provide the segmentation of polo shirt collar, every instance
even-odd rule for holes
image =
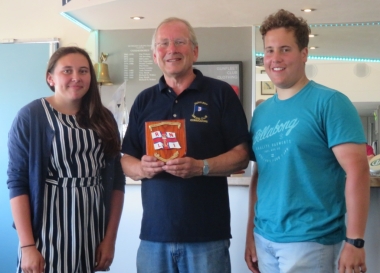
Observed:
[[[196,76],[192,83],[190,85],[187,89],[192,89],[199,90],[202,79],[204,77],[202,73],[197,69],[193,68],[193,71]],[[168,89],[169,87],[166,83],[164,76],[161,76],[159,80],[158,87],[159,85],[159,91],[162,92]]]

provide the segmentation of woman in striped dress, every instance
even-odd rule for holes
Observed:
[[[60,273],[88,273],[108,269],[113,259],[117,231],[122,210],[124,195],[124,178],[120,163],[120,141],[117,126],[112,115],[101,103],[96,77],[88,54],[82,49],[75,47],[61,47],[49,59],[46,76],[47,84],[54,93],[52,96],[36,100],[23,107],[16,116],[9,134],[8,146],[9,150],[8,185],[10,192],[12,213],[19,240],[19,258],[16,272],[33,273],[49,272]]]

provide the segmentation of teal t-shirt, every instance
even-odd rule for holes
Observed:
[[[313,241],[325,244],[334,244],[344,239],[345,235],[345,173],[336,159],[332,149],[336,145],[346,143],[367,143],[359,115],[350,100],[343,94],[314,82],[310,81],[302,90],[292,97],[286,100],[279,100],[276,95],[259,105],[254,112],[251,124],[252,146],[254,159],[257,163],[259,176],[257,190],[258,200],[255,207],[255,232],[274,242],[290,242]]]

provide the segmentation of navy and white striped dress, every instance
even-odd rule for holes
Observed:
[[[64,273],[92,273],[95,265],[95,254],[96,248],[104,237],[105,229],[105,208],[103,200],[103,188],[100,177],[100,170],[106,165],[100,139],[93,130],[81,128],[73,115],[67,115],[57,112],[45,99],[41,99],[50,125],[55,132],[55,136],[51,147],[52,151],[45,185],[43,221],[41,233],[35,242],[45,261],[45,272]]]

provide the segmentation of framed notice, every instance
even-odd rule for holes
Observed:
[[[262,81],[261,84],[261,95],[274,95],[276,93],[276,89],[273,83],[274,82],[268,81]],[[265,70],[261,70],[261,74],[266,74]]]
[[[216,62],[198,62],[194,63],[193,67],[201,71],[203,75],[224,81],[230,84],[233,89],[237,95],[242,102],[242,97],[243,91],[242,89],[243,85],[243,81],[242,74],[243,76],[242,67],[242,61],[218,61]]]

